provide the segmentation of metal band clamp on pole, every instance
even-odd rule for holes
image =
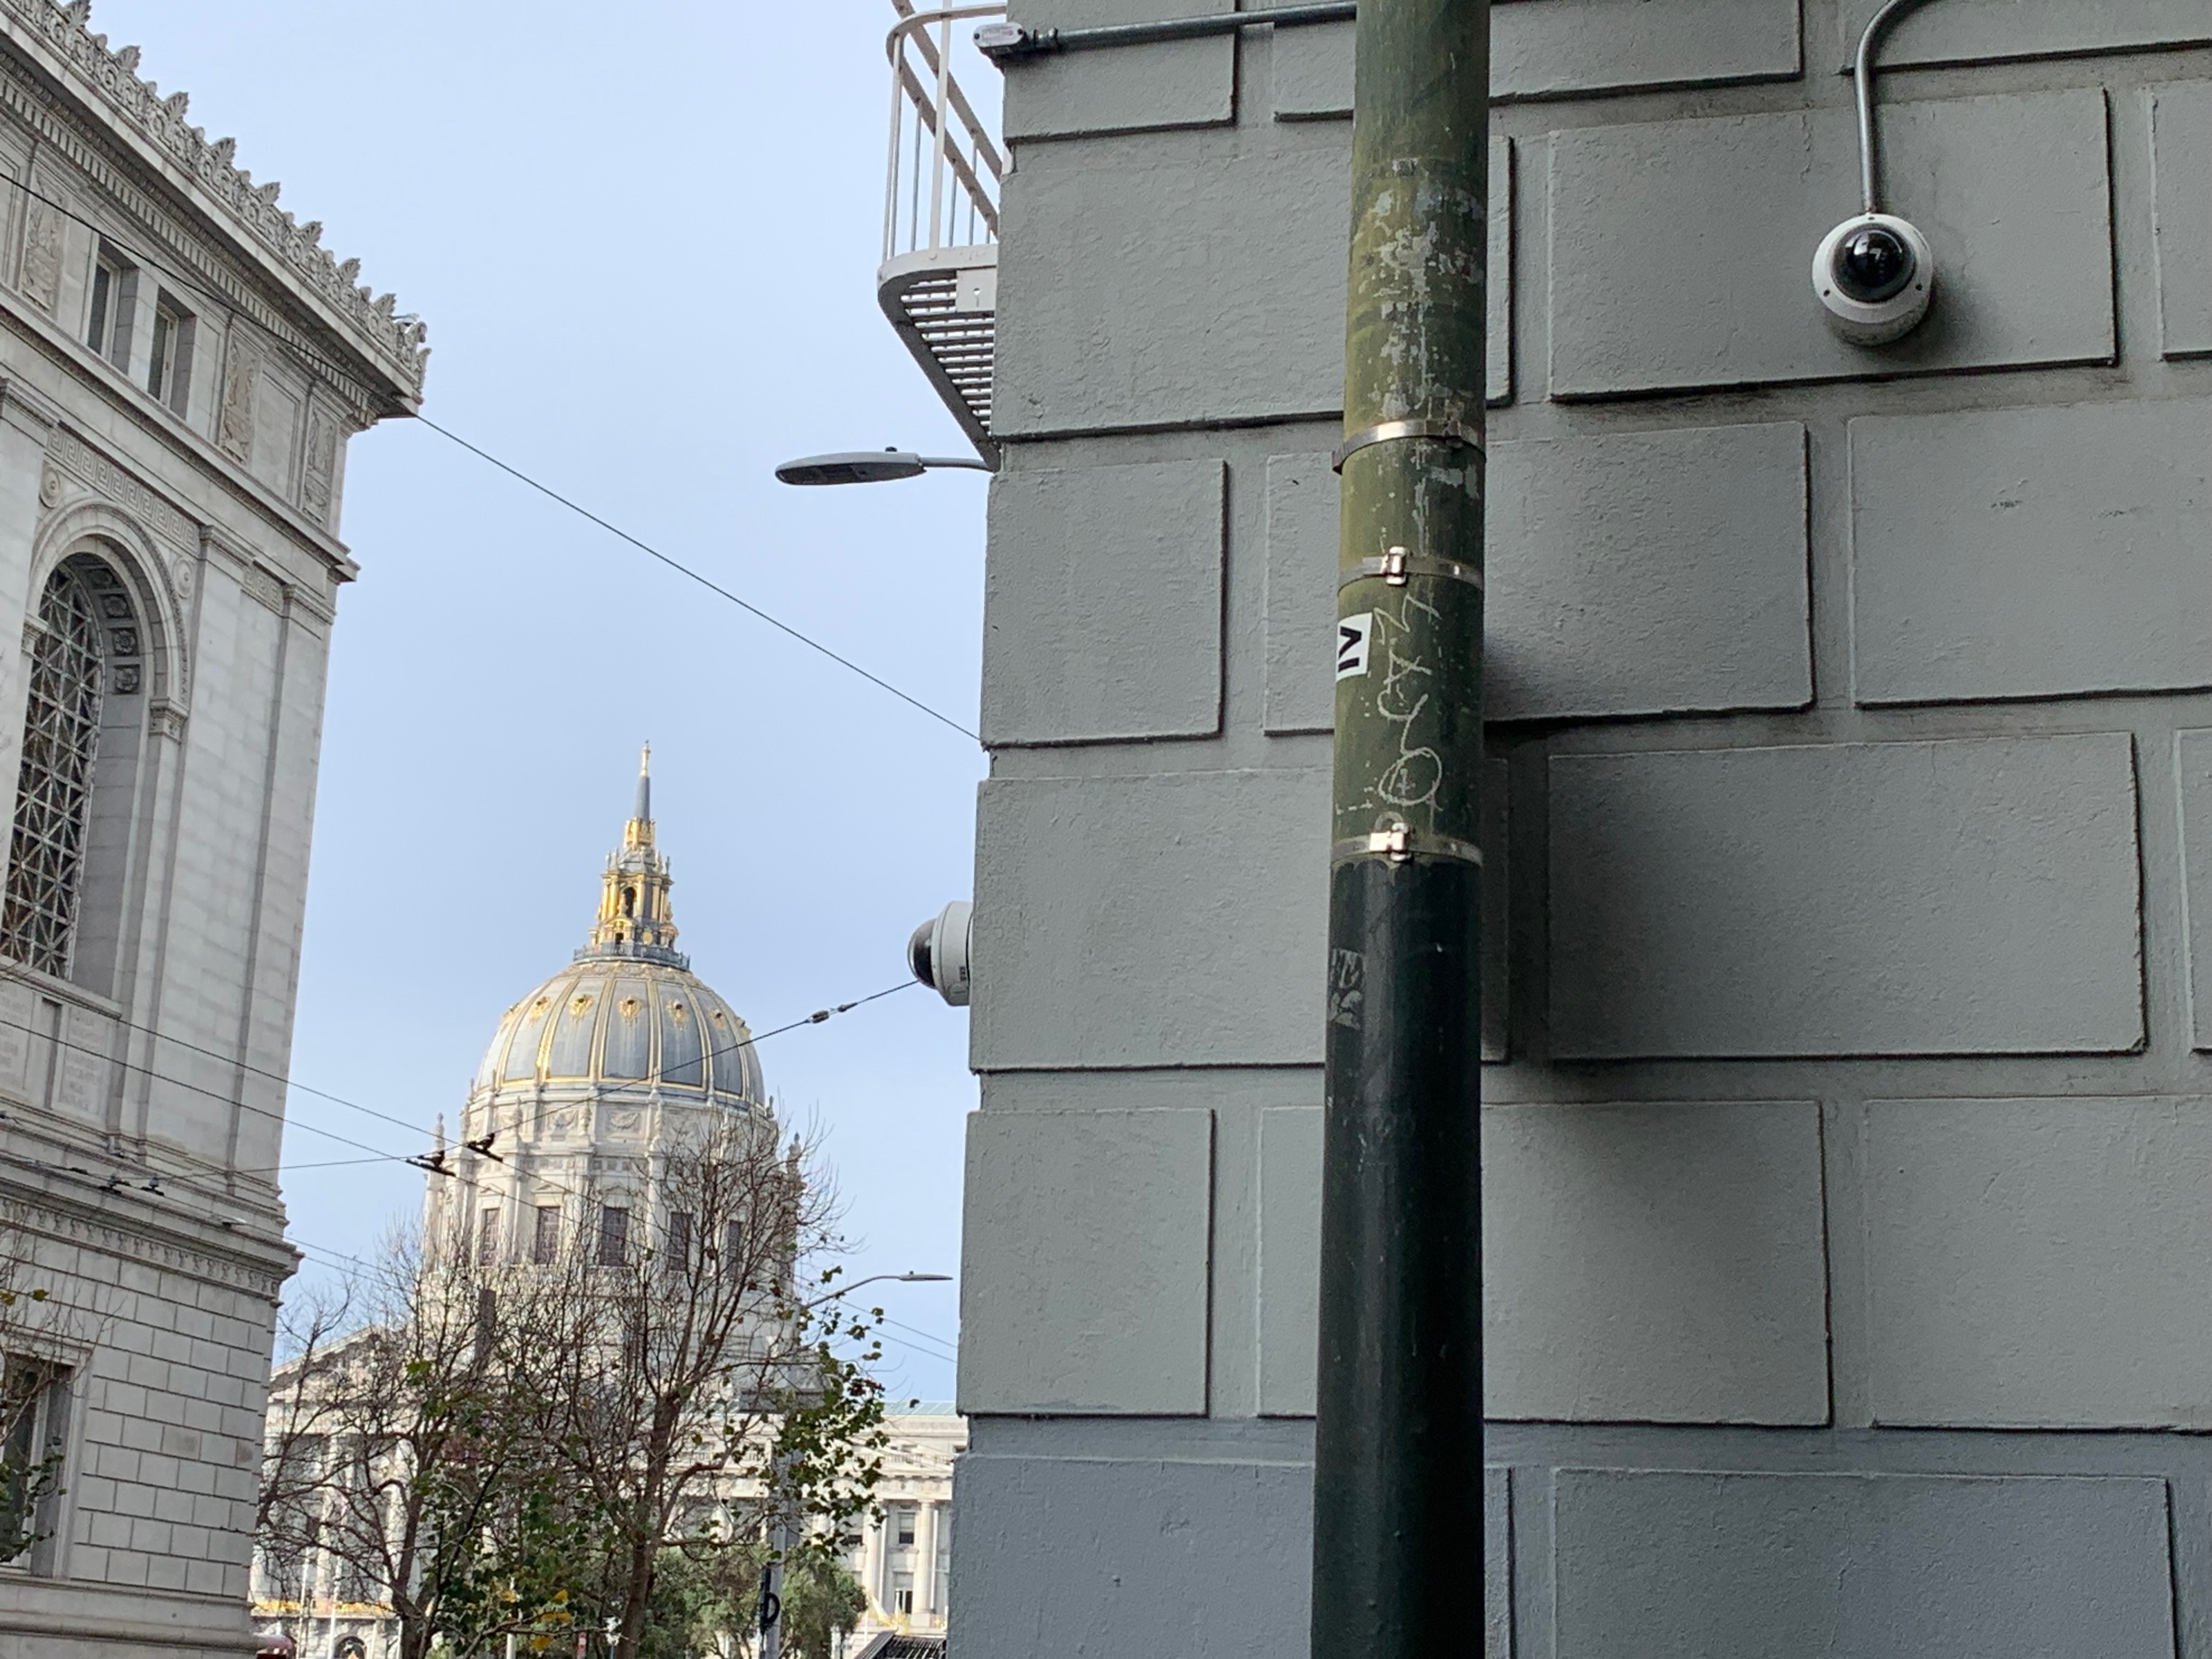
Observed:
[[[1332,469],[1341,475],[1346,461],[1355,453],[1375,444],[1424,438],[1482,450],[1484,440],[1480,428],[1472,430],[1455,415],[1443,419],[1404,419],[1380,422],[1348,435],[1332,453]]]

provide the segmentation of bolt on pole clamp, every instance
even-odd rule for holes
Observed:
[[[1332,846],[1331,866],[1364,857],[1382,857],[1396,866],[1407,863],[1416,857],[1443,858],[1481,867],[1484,861],[1481,849],[1475,843],[1436,832],[1419,830],[1401,823],[1367,835],[1339,841]]]
[[[1415,575],[1463,581],[1480,590],[1486,586],[1482,568],[1460,561],[1413,555],[1402,547],[1393,547],[1385,556],[1363,559],[1340,575],[1339,592],[1358,582],[1379,578],[1393,586],[1403,586]]]

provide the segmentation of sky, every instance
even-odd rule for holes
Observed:
[[[890,0],[95,0],[92,27],[143,50],[140,74],[191,95],[190,114],[304,221],[430,329],[425,414],[973,728],[981,635],[983,479],[956,471],[872,488],[791,489],[770,469],[794,454],[890,446],[961,454],[965,442],[877,308],[888,100]],[[605,854],[619,842],[642,743],[653,744],[659,845],[673,860],[675,915],[695,969],[760,1031],[903,982],[907,934],[970,887],[978,747],[408,421],[392,421],[352,441],[341,531],[362,571],[340,597],[324,738],[292,1079],[416,1125],[453,1119],[502,1012],[567,963],[592,921]],[[963,1116],[975,1107],[965,1016],[918,987],[760,1045],[769,1084],[787,1116],[823,1132],[853,1242],[847,1273],[957,1272]],[[396,1155],[425,1151],[421,1136],[295,1088],[283,1185],[294,1237],[321,1255],[368,1253],[392,1217],[419,1209],[423,1175],[313,1133],[319,1127]],[[885,1384],[894,1398],[951,1396],[957,1286],[885,1285]],[[969,89],[988,109],[998,90],[981,70]]]

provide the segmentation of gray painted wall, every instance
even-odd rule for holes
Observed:
[[[1925,0],[1887,50],[1883,143],[1894,204],[1932,237],[1942,271],[1929,325],[1882,352],[1844,346],[1822,326],[1808,277],[1816,240],[1857,206],[1847,54],[1875,0],[1516,0],[1497,6],[1493,119],[1486,1229],[1492,1479],[1467,1510],[1490,1516],[1492,1656],[2211,1658],[2212,1368],[2212,0]],[[1071,57],[1012,71],[997,408],[1007,460],[992,504],[972,1059],[984,1085],[970,1136],[961,1394],[975,1435],[956,1487],[954,1659],[1271,1654],[1303,1648],[1310,1515],[1328,687],[1352,34],[1334,26]],[[1052,26],[1228,9],[1165,0],[1030,0],[1018,21]]]

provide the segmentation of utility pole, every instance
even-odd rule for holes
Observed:
[[[1482,1640],[1482,1516],[1480,945],[1483,504],[1489,0],[1359,0],[1357,67],[1339,604],[1312,1622],[1313,1659],[1421,1659]]]

